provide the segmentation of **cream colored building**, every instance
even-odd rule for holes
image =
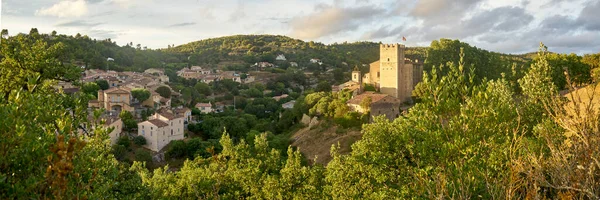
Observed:
[[[198,103],[194,106],[199,109],[201,113],[205,114],[214,112],[214,108],[213,110],[212,105],[209,101],[209,103]]]
[[[144,137],[147,143],[144,147],[156,152],[160,151],[164,147],[172,141],[177,140],[184,140],[184,116],[177,116],[172,114],[165,111],[161,112],[157,112],[146,121],[138,123],[138,135]]]
[[[133,112],[134,108],[130,106],[131,100],[131,94],[128,88],[110,88],[110,89],[98,91],[98,100],[90,100],[88,104],[89,107],[98,108],[103,108],[109,110],[120,112],[122,110]]]

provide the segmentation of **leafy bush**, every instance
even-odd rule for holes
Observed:
[[[138,161],[142,162],[151,163],[152,161],[152,156],[147,150],[143,149],[139,149],[135,151],[135,160]]]
[[[121,145],[126,148],[129,149],[131,144],[131,142],[128,136],[123,136],[119,138],[117,142],[117,145]]]
[[[175,140],[177,141],[171,141],[169,145],[169,147],[166,153],[165,154],[168,159],[175,158],[183,158],[186,154],[186,144],[185,142],[180,140]]]
[[[127,152],[127,148],[125,146],[116,144],[118,145],[112,145],[112,152],[116,159],[122,161],[125,156]]]
[[[133,139],[134,144],[135,144],[139,146],[141,146],[147,144],[147,143],[146,139],[142,136],[138,136]]]
[[[159,87],[154,91],[156,92],[161,96],[165,98],[170,98],[171,96],[171,92],[170,88],[169,88],[165,86],[161,86]]]

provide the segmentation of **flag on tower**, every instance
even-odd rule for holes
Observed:
[[[406,41],[406,39],[403,35],[402,40],[405,41]]]

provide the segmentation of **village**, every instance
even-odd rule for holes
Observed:
[[[93,111],[101,111],[100,119],[95,119],[106,128],[111,128],[109,134],[111,145],[116,145],[125,138],[140,141],[141,147],[152,152],[154,162],[160,162],[165,159],[162,153],[171,142],[185,140],[193,135],[189,128],[199,126],[210,115],[236,110],[236,104],[243,104],[261,97],[272,99],[279,108],[269,110],[266,105],[258,112],[277,113],[281,119],[283,111],[293,109],[297,98],[307,90],[313,91],[319,85],[312,72],[297,72],[307,79],[308,89],[301,84],[293,83],[287,88],[283,85],[280,92],[266,89],[259,90],[261,94],[246,96],[245,103],[236,100],[236,95],[231,99],[224,98],[224,94],[213,91],[202,98],[202,102],[187,105],[180,90],[173,89],[169,76],[165,74],[164,69],[152,68],[140,72],[88,69],[83,72],[80,85],[92,84],[105,81],[108,87],[97,91],[96,98],[88,101],[89,117],[93,122]],[[411,91],[421,79],[423,64],[404,57],[404,46],[398,44],[381,46],[381,60],[362,66],[370,71],[363,74],[356,66],[351,72],[351,79],[345,83],[330,85],[328,91],[335,92],[349,92],[353,96],[346,103],[350,111],[369,114],[370,119],[382,115],[392,120],[398,117],[412,105]],[[268,71],[279,67],[275,63],[258,62],[248,67],[250,71],[246,73],[199,66],[184,67],[176,72],[177,79],[193,80],[197,84],[214,86],[221,84],[234,83],[247,88],[245,92],[268,85],[280,75]],[[66,93],[75,93],[81,89],[73,84],[61,82],[56,87]],[[309,63],[316,65],[324,65],[319,59],[310,59]],[[279,63],[286,62],[285,55],[278,55],[276,59]],[[301,69],[296,62],[289,62],[290,66]],[[368,99],[370,107],[366,109],[363,104]],[[298,123],[310,124],[311,120],[303,120]],[[238,99],[243,99],[244,95],[238,92]],[[383,75],[380,71],[389,71]],[[375,88],[370,90],[364,87]]]

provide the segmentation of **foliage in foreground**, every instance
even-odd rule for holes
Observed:
[[[130,166],[119,163],[111,153],[107,135],[110,130],[101,128],[79,132],[81,124],[98,128],[88,123],[84,96],[72,97],[56,93],[49,88],[54,76],[41,75],[33,69],[23,69],[23,77],[35,77],[20,82],[21,86],[10,84],[0,84],[6,95],[0,99],[0,156],[0,199],[24,198],[154,199],[245,198],[270,199],[296,198],[301,199],[346,199],[437,198],[445,199],[570,198],[596,199],[600,196],[598,146],[600,139],[599,115],[592,103],[574,95],[567,99],[557,96],[558,87],[554,83],[552,62],[547,61],[547,51],[543,47],[536,60],[517,84],[502,77],[492,80],[483,79],[475,81],[476,71],[469,68],[461,53],[459,62],[433,68],[415,90],[415,95],[421,100],[406,115],[393,121],[378,117],[372,124],[363,125],[363,138],[352,146],[352,152],[347,155],[339,154],[336,146],[332,147],[333,160],[326,166],[306,166],[299,151],[288,148],[287,153],[272,148],[267,141],[267,133],[251,139],[252,145],[239,137],[237,141],[224,134],[220,141],[220,154],[209,148],[203,155],[187,161],[178,172],[170,172],[167,167],[149,171],[139,161]],[[303,108],[317,115],[339,117],[344,110],[337,107],[335,102],[325,102],[320,99],[343,99],[343,96],[334,97],[318,93],[305,99]],[[152,158],[140,151],[138,160],[149,162]],[[8,68],[13,73],[20,73],[18,68]],[[518,96],[515,91],[517,86],[522,93]],[[123,152],[120,147],[112,152]]]

